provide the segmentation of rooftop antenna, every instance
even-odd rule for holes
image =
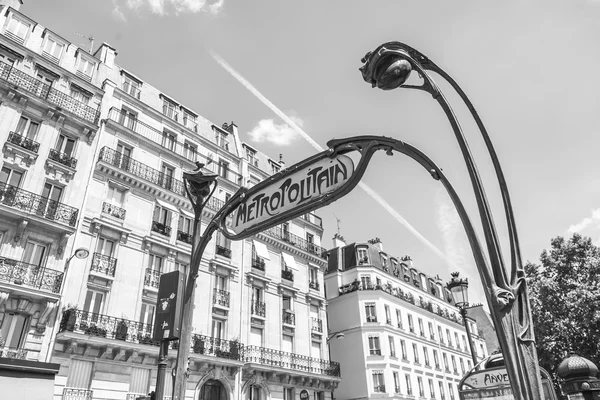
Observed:
[[[88,53],[92,54],[94,42],[94,37],[91,35],[88,37],[82,34],[75,32],[73,33],[78,36],[88,40],[90,43],[90,48],[88,52]]]
[[[340,227],[341,219],[337,217],[337,216],[334,212],[334,216],[337,222],[337,232],[338,236],[341,236]]]

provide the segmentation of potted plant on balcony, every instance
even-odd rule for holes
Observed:
[[[60,325],[60,331],[72,331],[75,329],[75,325],[77,321],[77,305],[72,305],[69,303],[65,309],[63,313],[62,319]]]
[[[205,342],[203,337],[201,336],[194,336],[193,351],[197,354],[204,354],[205,348]]]
[[[115,331],[115,339],[120,340],[126,340],[128,336],[128,326],[126,321],[128,317],[124,314],[122,314],[121,320],[117,323]]]

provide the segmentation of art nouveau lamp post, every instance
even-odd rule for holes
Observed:
[[[365,64],[360,68],[364,80],[373,86],[385,90],[390,90],[401,87],[426,91],[439,103],[450,122],[465,162],[473,189],[487,249],[487,257],[481,257],[482,251],[474,232],[467,232],[484,289],[491,314],[498,336],[515,399],[519,400],[542,399],[542,392],[540,374],[534,338],[534,333],[525,277],[510,197],[504,176],[494,148],[483,124],[472,104],[464,92],[452,78],[432,61],[414,48],[399,42],[388,42],[367,53],[361,61]],[[449,83],[467,106],[482,135],[495,170],[503,202],[509,237],[510,251],[510,268],[507,267],[503,258],[495,224],[478,170],[457,118],[442,92],[430,76],[430,72],[436,73]],[[413,69],[421,77],[420,84],[406,84]]]
[[[477,359],[470,329],[467,319],[467,307],[469,306],[468,297],[468,278],[459,278],[459,272],[455,272],[450,275],[452,276],[451,281],[447,283],[446,287],[451,291],[455,305],[458,307],[463,320],[470,348],[471,355],[473,362],[473,366],[477,365]]]

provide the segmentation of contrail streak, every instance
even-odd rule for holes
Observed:
[[[209,51],[211,55],[219,65],[220,65],[265,105],[291,127],[309,143],[314,148],[320,152],[326,150],[320,145],[290,118],[263,95],[249,82],[223,59],[222,57],[212,50]],[[359,181],[359,187],[363,190],[398,221],[402,225],[411,233],[431,250],[439,257],[448,263],[445,254],[429,241],[376,192],[365,183]]]

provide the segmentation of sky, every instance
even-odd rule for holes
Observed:
[[[579,232],[600,243],[600,176],[598,172],[600,76],[597,71],[600,60],[600,0],[463,1],[335,0],[326,1],[158,0],[26,0],[20,11],[76,44],[87,47],[87,41],[79,35],[95,37],[95,48],[104,41],[118,49],[117,63],[217,124],[235,121],[242,139],[277,160],[281,153],[288,167],[317,152],[298,130],[302,131],[323,148],[329,139],[360,135],[382,135],[400,139],[420,149],[440,165],[460,195],[477,226],[478,216],[466,168],[450,125],[436,101],[424,92],[402,89],[387,92],[370,88],[358,70],[362,56],[382,43],[395,40],[412,45],[447,71],[467,93],[487,127],[501,162],[511,194],[524,261],[536,262],[553,237]],[[415,162],[397,153],[392,157],[376,154],[362,181],[412,227],[412,231],[360,188],[333,204],[317,211],[324,223],[324,247],[329,248],[339,220],[340,233],[349,244],[379,237],[388,255],[411,256],[417,269],[448,281],[452,270],[460,270],[470,278],[473,301],[484,301],[473,258],[458,217],[441,185]],[[439,78],[434,76],[457,114],[476,159],[508,259],[504,216],[496,179],[483,142],[464,105]],[[222,59],[281,112],[276,112],[223,67]]]

